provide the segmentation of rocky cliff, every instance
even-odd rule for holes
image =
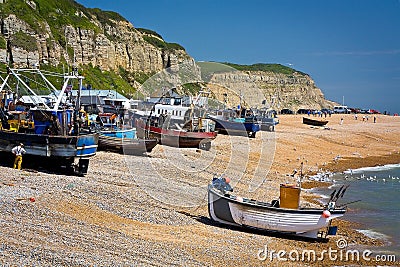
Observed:
[[[147,77],[166,68],[172,67],[176,71],[182,63],[195,66],[194,61],[180,45],[165,42],[161,36],[151,30],[137,29],[129,22],[116,13],[86,8],[72,0],[49,1],[45,0],[13,0],[0,3],[1,18],[0,47],[0,63],[11,65],[15,67],[25,67],[34,65],[51,66],[71,65],[75,64],[117,73],[119,78],[124,79],[133,87],[137,89]],[[253,71],[239,71],[232,73],[215,73],[210,81],[209,87],[213,90],[215,97],[232,105],[236,105],[239,101],[239,92],[245,93],[245,100],[249,106],[261,106],[262,101],[269,103],[275,109],[287,108],[296,109],[300,107],[314,108],[329,107],[331,103],[325,100],[321,90],[315,86],[314,81],[307,75],[293,71],[293,73],[279,73],[251,70]],[[121,92],[132,91],[121,87],[116,89]],[[225,88],[230,88],[237,93],[226,92]],[[94,78],[102,74],[95,73]],[[122,68],[124,75],[120,75]],[[139,73],[141,78],[137,79]]]
[[[102,24],[94,18],[90,18],[92,23],[98,26],[103,32],[97,32],[91,29],[87,29],[65,25],[63,31],[66,42],[64,46],[55,40],[53,33],[48,24],[44,21],[44,32],[37,32],[30,27],[31,26],[12,13],[1,19],[1,34],[7,41],[7,47],[0,49],[0,62],[13,64],[15,67],[21,66],[25,67],[34,64],[47,64],[56,65],[60,64],[63,60],[70,64],[75,63],[79,65],[86,65],[91,64],[99,67],[104,70],[117,70],[120,66],[130,72],[141,72],[150,73],[157,72],[172,65],[176,65],[188,60],[193,61],[184,50],[172,50],[158,48],[143,39],[143,34],[136,30],[131,23],[124,21],[114,21],[114,25]],[[29,37],[35,41],[32,48],[32,42],[28,46],[14,38],[17,34]],[[77,14],[81,17],[85,14]]]
[[[266,71],[234,71],[227,73],[217,73],[213,75],[209,86],[216,97],[222,102],[226,102],[229,107],[237,106],[241,102],[252,107],[259,107],[268,106],[276,110],[280,110],[284,108],[288,108],[296,111],[300,108],[311,108],[316,109],[327,108],[331,108],[335,103],[325,99],[323,93],[315,84],[311,77],[305,74],[294,72],[291,75]]]

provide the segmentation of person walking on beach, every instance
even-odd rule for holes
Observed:
[[[343,125],[343,120],[344,122],[343,116],[340,120],[340,125]]]
[[[376,122],[376,118],[377,120],[376,116],[374,116],[373,121],[375,124]]]
[[[22,161],[22,155],[26,153],[26,150],[24,149],[24,145],[25,144],[21,143],[19,145],[14,147],[11,151],[15,156],[14,164],[13,168],[16,169],[21,169]]]

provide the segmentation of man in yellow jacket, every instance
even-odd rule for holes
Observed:
[[[24,149],[24,145],[25,144],[21,143],[19,145],[14,147],[11,152],[15,155],[14,165],[14,169],[16,169],[16,168],[20,170],[21,169],[22,159],[22,155],[26,153],[26,150]]]

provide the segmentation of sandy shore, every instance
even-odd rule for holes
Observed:
[[[262,132],[254,139],[218,135],[210,151],[201,151],[194,149],[180,149],[158,146],[146,157],[129,156],[101,151],[91,160],[88,173],[84,178],[52,173],[42,169],[17,171],[6,166],[0,167],[1,176],[0,181],[0,229],[0,265],[19,266],[240,266],[299,266],[315,264],[320,265],[377,265],[374,261],[331,260],[326,256],[321,262],[296,261],[282,262],[275,258],[260,260],[263,249],[286,251],[312,249],[319,253],[330,248],[337,249],[336,241],[343,237],[352,248],[367,245],[382,245],[380,241],[367,238],[353,229],[354,225],[344,221],[338,221],[333,224],[339,226],[338,235],[330,238],[326,243],[291,239],[283,236],[255,233],[219,226],[208,219],[206,187],[214,174],[224,173],[232,179],[236,194],[268,201],[279,197],[279,184],[283,182],[293,183],[297,180],[289,175],[303,163],[303,171],[307,176],[322,171],[342,171],[346,169],[400,162],[400,117],[377,116],[377,123],[362,121],[362,115],[356,121],[352,115],[327,117],[329,130],[309,127],[301,123],[301,116],[280,116],[280,123],[274,133]],[[314,205],[313,200],[315,196],[304,190],[301,205]],[[308,188],[320,184],[316,183],[302,183]],[[341,116],[345,119],[343,125],[339,124]]]

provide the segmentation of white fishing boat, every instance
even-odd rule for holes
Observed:
[[[334,192],[328,205],[323,208],[303,208],[299,207],[300,187],[293,185],[281,185],[280,192],[280,199],[272,201],[268,203],[233,195],[230,193],[232,189],[229,184],[229,180],[223,177],[214,177],[213,181],[208,187],[208,205],[210,218],[219,223],[229,225],[284,233],[309,238],[318,238],[336,234],[337,226],[330,226],[333,219],[343,216],[346,211],[346,207],[337,207],[336,202],[338,198],[342,197],[346,189],[342,187],[338,192]]]

